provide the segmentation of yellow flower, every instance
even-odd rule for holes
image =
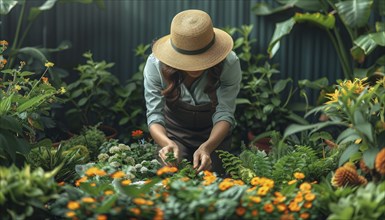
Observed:
[[[72,211],[68,212],[66,214],[67,217],[71,218],[76,216],[76,213]]]
[[[60,94],[64,94],[66,91],[67,90],[63,87],[61,87],[59,91]]]
[[[258,190],[257,194],[261,196],[263,196],[267,194],[270,189],[269,187],[263,186],[264,187],[260,187]]]
[[[15,85],[15,89],[18,91],[22,90],[21,89],[21,86],[19,85]]]
[[[136,208],[131,208],[130,210],[135,216],[139,216],[141,212],[141,210],[140,209],[135,207]]]
[[[94,167],[91,167],[84,173],[88,176],[105,176],[107,173],[104,171],[98,168]]]
[[[312,201],[317,197],[315,195],[311,193],[307,193],[305,196],[305,200],[308,201]]]
[[[295,184],[297,181],[296,179],[289,181],[288,184],[289,185]]]
[[[82,177],[75,182],[76,187],[77,186],[80,186],[80,183],[87,181],[88,177],[87,179],[87,176],[84,176]]]
[[[106,195],[110,195],[114,194],[114,191],[112,190],[108,190],[104,191],[105,196]]]
[[[54,66],[54,63],[48,61],[45,63],[45,67],[49,68]]]
[[[268,203],[264,205],[263,208],[265,211],[265,212],[270,213],[272,213],[274,211],[274,207],[273,204],[269,203]]]
[[[305,182],[301,184],[299,188],[301,191],[306,192],[311,190],[312,188],[312,187],[309,183]]]
[[[124,185],[130,185],[132,181],[129,179],[121,181],[121,184]]]
[[[125,173],[122,171],[118,171],[114,173],[111,175],[111,178],[116,179],[117,178],[121,178],[125,177]]]
[[[80,206],[79,202],[73,201],[69,201],[67,204],[67,208],[71,210],[75,210],[80,208]]]
[[[98,215],[96,219],[97,220],[107,220],[107,216],[105,215]]]
[[[8,44],[9,43],[5,40],[1,40],[0,43],[0,45],[7,46]]]
[[[300,180],[305,178],[305,175],[304,174],[299,172],[295,172],[294,175],[294,176],[296,179],[300,179]]]
[[[261,197],[257,196],[251,196],[250,199],[252,201],[255,203],[260,203],[261,201]]]
[[[326,98],[327,98],[331,101],[329,101],[324,104],[330,104],[336,102],[338,102],[340,94],[339,90],[336,89],[334,93],[328,93],[326,94]]]
[[[82,201],[86,203],[94,203],[95,201],[95,199],[90,197],[86,197],[82,198]]]
[[[259,177],[256,177],[252,178],[250,182],[251,184],[251,185],[255,186],[259,184],[260,184],[260,178]]]

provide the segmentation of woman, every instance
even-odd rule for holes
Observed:
[[[144,70],[144,81],[147,112],[147,121],[151,136],[160,147],[159,154],[160,159],[166,164],[167,153],[172,151],[179,162],[183,157],[193,162],[193,167],[199,172],[203,170],[211,170],[224,175],[224,171],[221,161],[215,151],[216,149],[227,150],[231,149],[231,131],[235,124],[234,114],[235,108],[235,100],[240,88],[241,72],[239,60],[232,50],[233,44],[232,36],[223,31],[213,27],[210,16],[202,10],[187,10],[179,13],[174,17],[171,23],[170,34],[154,42],[152,52],[147,61]]]

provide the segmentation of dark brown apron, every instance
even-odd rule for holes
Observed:
[[[212,117],[215,111],[215,106],[211,103],[194,106],[179,100],[172,105],[168,103],[166,103],[164,111],[165,115],[166,128],[168,136],[171,140],[175,141],[180,149],[182,157],[187,159],[192,162],[194,153],[199,146],[209,138],[213,126],[212,121]],[[212,170],[222,177],[225,173],[224,169],[222,166],[222,162],[215,150],[211,154],[212,166]],[[231,147],[231,136],[229,131],[229,133],[219,146],[217,146],[216,150],[225,150],[229,151]],[[214,91],[215,101],[212,103],[216,103],[216,91]]]

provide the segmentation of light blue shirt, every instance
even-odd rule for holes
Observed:
[[[223,120],[229,122],[233,129],[236,122],[234,118],[234,114],[236,106],[235,101],[240,89],[240,84],[242,76],[242,73],[239,60],[234,52],[230,52],[230,54],[226,57],[220,79],[220,85],[216,92],[217,94],[218,104],[212,118],[213,125],[218,122]],[[152,53],[148,58],[144,70],[144,94],[146,102],[147,112],[147,123],[149,127],[153,123],[158,123],[165,126],[165,121],[163,113],[165,103],[165,99],[160,92],[167,87],[167,84],[161,73],[161,67],[160,62]],[[181,89],[181,94],[180,99],[184,102],[194,105],[199,105],[212,102],[211,101],[208,95],[204,93],[204,89],[207,83],[207,74],[203,73],[191,86],[189,90],[182,82],[180,89]]]

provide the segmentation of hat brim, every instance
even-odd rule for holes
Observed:
[[[191,71],[195,71],[204,70],[214,66],[226,58],[227,55],[229,54],[233,47],[233,39],[229,34],[224,31],[214,27],[215,38],[215,42],[206,52],[195,55],[189,55],[183,54],[178,52],[172,47],[169,34],[159,39],[153,44],[152,49],[154,56],[162,62],[172,67],[180,70]]]

